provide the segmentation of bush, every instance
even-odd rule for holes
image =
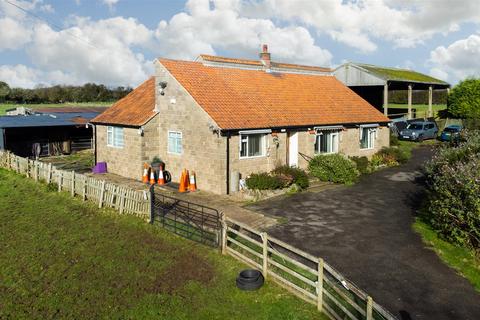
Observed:
[[[300,188],[304,189],[308,187],[309,185],[309,180],[306,172],[300,168],[296,168],[288,166],[284,165],[286,166],[281,166],[276,168],[271,172],[275,175],[281,175],[289,177],[291,177],[292,181],[292,183],[298,185]]]
[[[399,146],[400,144],[400,140],[399,140],[397,135],[391,132],[390,133],[390,146]]]
[[[354,162],[339,154],[332,154],[328,155],[319,155],[313,158],[309,163],[309,170],[312,175],[323,181],[327,181],[348,184],[352,184],[358,180],[359,173]]]
[[[448,100],[447,104],[448,112],[453,116],[459,118],[480,118],[480,79],[468,79],[463,81],[462,81],[453,88],[448,96]]]
[[[450,145],[439,149],[431,161],[427,163],[425,167],[428,191],[428,198],[426,206],[426,218],[435,229],[448,240],[477,249],[480,249],[480,200],[479,196],[480,192],[480,135],[477,131],[467,134],[466,140],[455,146]]]
[[[357,170],[362,174],[366,174],[370,172],[370,164],[368,158],[365,156],[360,157],[356,156],[352,156],[354,157],[350,157],[350,158],[356,165]]]
[[[272,190],[281,188],[285,186],[285,181],[280,177],[276,175],[271,175],[265,172],[262,173],[252,174],[246,179],[246,184],[248,189],[257,190]]]
[[[398,165],[407,162],[409,158],[409,154],[404,150],[397,147],[383,147],[380,151],[373,155],[371,162],[371,166],[374,168],[379,168],[377,167],[385,166],[389,167]]]

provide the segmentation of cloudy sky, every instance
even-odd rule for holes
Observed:
[[[256,59],[262,43],[268,44],[274,60],[323,66],[336,66],[345,61],[352,61],[412,69],[455,83],[468,76],[480,76],[480,0],[474,0],[216,0],[0,0],[0,80],[8,83],[12,86],[31,87],[41,84],[81,84],[87,82],[102,83],[111,86],[125,85],[136,86],[152,73],[152,62],[157,56],[191,60],[201,53]]]

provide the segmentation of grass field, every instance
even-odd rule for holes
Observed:
[[[0,115],[4,115],[8,109],[12,109],[17,107],[24,106],[28,108],[45,108],[68,107],[87,107],[94,106],[92,107],[99,106],[110,106],[114,103],[110,102],[86,102],[82,103],[73,103],[51,104],[0,104]]]
[[[235,287],[235,276],[245,267],[232,258],[220,255],[217,251],[175,236],[156,226],[149,225],[137,218],[99,209],[63,193],[49,192],[49,187],[32,181],[0,168],[0,319],[48,319],[52,318],[75,319],[98,319],[103,318],[128,319],[326,319],[315,307],[300,300],[269,282],[256,292],[242,292]]]
[[[413,226],[413,229],[422,236],[423,241],[436,252],[439,257],[448,265],[458,271],[459,273],[470,281],[476,290],[480,292],[480,261],[473,251],[466,248],[454,245],[440,238],[437,234],[428,224],[417,218]]]
[[[79,173],[89,172],[94,165],[94,155],[93,150],[82,150],[82,151],[67,155],[44,157],[42,159],[43,162],[52,163],[56,168],[69,171],[74,170]]]
[[[412,108],[417,110],[417,116],[424,117],[422,116],[427,115],[428,109],[428,104],[416,104],[412,105]],[[439,111],[444,110],[448,107],[444,104],[440,104],[436,105],[432,105],[432,109],[435,117]],[[389,108],[405,109],[405,113],[407,113],[408,108],[408,104],[389,104]]]

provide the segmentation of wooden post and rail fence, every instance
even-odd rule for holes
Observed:
[[[110,207],[115,209],[122,213],[132,214],[144,218],[146,221],[149,217],[150,207],[149,193],[145,191],[134,190],[130,188],[112,183],[72,171],[61,170],[56,168],[49,163],[33,160],[17,156],[9,152],[0,151],[0,167],[11,170],[37,181],[41,180],[49,184],[52,183],[56,184],[58,192],[64,191],[68,192],[73,196],[79,196],[85,201],[92,201],[98,204],[99,208],[106,207]]]
[[[345,278],[321,258],[309,254],[263,232],[254,229],[242,223],[229,218],[222,214],[218,230],[210,230],[217,233],[221,252],[229,255],[261,271],[266,279],[274,281],[287,290],[308,302],[316,305],[318,310],[333,320],[342,320],[346,319],[357,320],[392,320],[396,319],[393,315],[377,303],[368,295]],[[57,184],[58,191],[68,192],[73,196],[79,196],[85,201],[94,201],[100,208],[105,206],[114,208],[121,213],[133,214],[147,220],[151,219],[152,212],[151,193],[147,191],[138,191],[71,171],[59,170],[50,164],[20,157],[8,152],[0,151],[0,167],[8,169],[38,181]]]

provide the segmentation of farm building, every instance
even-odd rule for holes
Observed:
[[[55,155],[93,148],[93,129],[91,125],[87,125],[89,121],[100,113],[103,109],[94,112],[91,110],[82,110],[87,112],[74,112],[80,110],[54,110],[57,111],[68,111],[66,112],[51,112],[51,110],[47,113],[30,110],[31,109],[20,108],[15,115],[0,116],[0,150],[9,150],[20,156],[27,157],[37,157]]]
[[[280,165],[306,167],[310,158],[320,153],[342,153],[349,156],[370,156],[389,143],[389,119],[333,76],[330,69],[325,68],[273,62],[265,45],[258,61],[201,55],[195,62],[164,59],[155,60],[155,75],[92,121],[96,128],[96,162],[107,162],[110,172],[132,178],[141,179],[143,162],[149,162],[156,156],[163,160],[174,181],[178,181],[183,168],[196,171],[198,188],[220,194],[225,194],[238,190],[238,177],[245,177],[254,172],[269,171]]]
[[[355,63],[346,63],[333,70],[335,77],[379,110],[382,110],[387,117],[390,114],[388,108],[388,95],[391,90],[408,90],[408,119],[412,118],[412,94],[413,90],[428,90],[428,96],[429,112],[428,116],[432,116],[432,96],[434,90],[445,90],[451,87],[449,84],[443,81],[415,71],[410,70]]]

